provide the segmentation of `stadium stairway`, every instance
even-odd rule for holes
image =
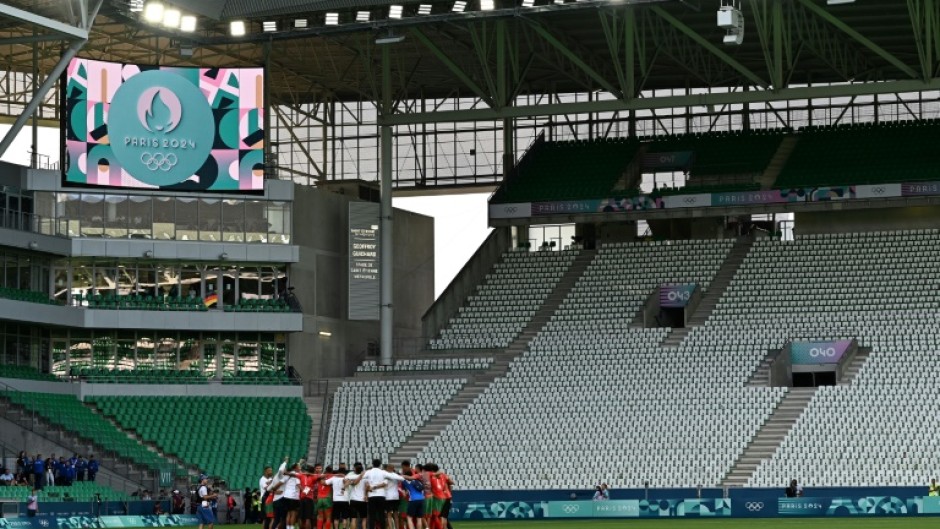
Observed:
[[[758,179],[762,189],[771,189],[773,185],[800,139],[794,135],[787,135],[781,142],[776,152],[767,167]]]
[[[527,350],[530,342],[544,327],[575,285],[596,255],[596,250],[582,250],[548,297],[531,320],[515,340],[503,351],[496,354],[492,363],[486,371],[470,376],[468,382],[455,396],[420,428],[401,444],[391,456],[391,461],[398,462],[405,459],[413,459],[451,423],[465,411],[486,389],[493,381],[507,373],[512,362]]]
[[[149,477],[150,469],[116,456],[96,443],[87,441],[81,438],[75,433],[58,426],[47,420],[39,414],[30,411],[4,397],[0,397],[0,416],[23,428],[30,431],[59,445],[67,447],[71,453],[94,454],[99,462],[100,466],[137,485],[138,488],[150,488],[154,485]]]
[[[873,348],[867,347],[859,347],[856,353],[845,370],[839,385],[851,385],[863,366],[870,356]]]
[[[318,453],[318,444],[320,441],[319,437],[321,426],[324,420],[324,415],[323,411],[325,403],[328,399],[326,394],[320,394],[318,395],[304,396],[303,399],[307,411],[307,415],[311,418],[311,428],[307,454],[314,455],[314,459],[318,461],[322,460],[322,455]]]
[[[200,473],[200,469],[190,465],[176,457],[164,453],[155,443],[148,441],[139,436],[136,432],[126,429],[112,417],[105,415],[101,411],[96,405],[87,403],[82,403],[89,409],[104,420],[111,424],[118,430],[145,447],[150,451],[155,453],[172,465],[182,468],[186,471],[188,478],[180,477],[174,477],[174,488],[178,488],[182,490],[189,487]]]
[[[790,388],[786,395],[778,404],[774,411],[737,459],[729,472],[721,482],[721,488],[744,486],[763,460],[771,457],[780,445],[815,394],[816,388]]]
[[[777,349],[768,352],[749,379],[747,385],[753,387],[765,387],[770,386],[770,371],[773,363],[781,350]]]
[[[544,327],[575,285],[577,281],[593,260],[596,255],[596,250],[582,250],[560,280],[554,289],[529,322],[510,345],[506,348],[505,353],[514,358],[526,351],[530,342]]]
[[[665,337],[661,345],[667,348],[677,348],[689,333],[692,327],[704,325],[721,298],[728,286],[749,252],[753,243],[752,238],[739,238],[725,259],[693,313],[688,320],[688,326],[684,328],[673,328]],[[638,321],[636,316],[632,322],[632,326],[637,326]],[[642,313],[637,317],[642,318]]]

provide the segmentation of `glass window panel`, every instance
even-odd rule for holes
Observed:
[[[203,297],[202,271],[194,265],[184,265],[182,269],[181,290],[180,294],[182,298],[193,297]],[[206,288],[207,292],[215,290]]]
[[[222,301],[223,305],[231,305],[236,303],[236,291],[235,287],[239,272],[237,268],[233,266],[224,270],[223,281]]]
[[[4,260],[5,264],[5,282],[3,286],[7,288],[18,288],[19,283],[18,278],[18,255],[7,253]]]
[[[67,373],[67,364],[68,344],[67,340],[61,339],[52,340],[51,355],[51,373],[57,376],[65,376]]]
[[[178,202],[172,198],[166,197],[155,197],[153,201],[153,238],[163,240],[172,240],[177,238],[177,227],[180,221],[177,217],[180,208],[176,208]]]
[[[158,298],[171,297],[178,297],[180,288],[181,276],[180,269],[175,266],[158,266],[157,271],[157,276],[159,283]]]
[[[256,267],[241,267],[239,270],[239,279],[238,284],[239,298],[242,299],[255,298],[258,296],[260,287],[259,276],[259,269]]]
[[[260,344],[257,340],[257,336],[253,333],[239,333],[239,344],[237,354],[237,371],[257,371],[259,367]]]
[[[154,231],[153,198],[144,196],[131,196],[128,205],[128,223],[129,237],[134,238],[149,239],[154,238]]]
[[[283,202],[269,202],[267,205],[267,218],[269,230],[269,235],[268,242],[277,243],[290,243],[289,231],[290,215],[288,205]]]
[[[119,337],[116,344],[116,357],[114,367],[123,370],[131,370],[135,368],[135,339]]]
[[[181,240],[198,240],[198,203],[196,199],[186,198],[178,198],[176,201],[176,214],[175,218],[177,234],[176,239]]]
[[[137,339],[136,369],[147,370],[153,368],[153,363],[155,347],[154,340],[150,337],[141,337]]]
[[[109,333],[96,332],[95,337],[92,343],[92,364],[96,367],[102,367],[113,368],[116,364],[116,343],[113,334]]]
[[[99,237],[104,235],[105,202],[103,195],[91,194],[81,194],[80,217],[80,221],[81,235],[87,237]]]
[[[201,366],[202,354],[200,336],[196,333],[183,333],[180,338],[179,355],[179,370],[188,370],[201,371]]]
[[[125,238],[128,234],[128,208],[129,200],[127,196],[123,195],[108,195],[105,199],[105,235],[112,238]]]
[[[264,202],[256,200],[245,201],[245,206],[246,242],[266,242],[269,230],[268,221],[266,217]]]
[[[204,363],[203,372],[213,377],[217,371],[216,363],[217,347],[217,339],[213,337],[208,337],[203,340],[203,351]]]
[[[137,285],[138,281],[136,268],[132,266],[130,268],[123,265],[119,265],[116,270],[117,288],[118,294],[124,296],[137,294],[138,290]]]
[[[222,218],[221,201],[216,199],[200,199],[199,204],[198,216],[199,222],[199,240],[206,241],[219,241],[221,237],[221,224]]]
[[[228,338],[223,340],[221,347],[221,354],[222,370],[223,374],[228,374],[235,371],[235,365],[236,355],[235,357],[236,342],[230,338]]]
[[[166,336],[158,340],[153,364],[155,369],[176,369],[177,365],[177,340],[175,336]]]
[[[143,262],[138,264],[137,273],[137,288],[139,293],[145,297],[158,295],[157,272],[152,263]]]
[[[245,240],[246,223],[245,212],[245,205],[244,201],[238,200],[224,200],[222,204],[222,219],[223,241],[241,242]]]

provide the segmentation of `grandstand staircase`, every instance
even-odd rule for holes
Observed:
[[[859,347],[854,356],[850,361],[844,372],[840,381],[839,380],[839,385],[851,385],[865,363],[871,354],[872,350],[870,347]]]
[[[95,414],[100,416],[111,424],[119,431],[125,434],[130,438],[139,443],[171,464],[183,468],[191,478],[199,475],[200,469],[176,457],[163,452],[161,448],[153,442],[147,440],[141,437],[133,430],[128,429],[119,423],[112,417],[105,415],[96,405],[84,403],[85,406]],[[177,488],[184,487],[188,487],[191,481],[186,481],[184,484],[182,481],[176,484]]]
[[[35,434],[61,446],[68,447],[71,453],[88,454],[94,454],[101,467],[110,471],[135,484],[140,488],[149,488],[153,486],[151,470],[146,467],[116,456],[96,443],[82,438],[74,432],[65,429],[48,421],[40,415],[29,410],[15,403],[4,397],[0,397],[0,415],[6,419]]]
[[[794,149],[799,140],[797,136],[793,135],[787,135],[782,140],[776,152],[770,161],[767,167],[758,179],[762,189],[768,189],[772,188],[776,180]]]
[[[466,410],[490,385],[493,381],[507,373],[513,360],[526,351],[530,342],[544,327],[575,285],[577,281],[596,256],[596,250],[582,250],[528,324],[505,350],[494,355],[494,360],[487,369],[470,376],[467,383],[457,392],[451,400],[423,425],[400,445],[390,457],[390,461],[397,462],[406,459],[413,459],[450,424]]]
[[[311,418],[311,431],[309,437],[307,454],[315,455],[314,459],[318,461],[322,460],[321,454],[318,453],[320,439],[319,438],[321,427],[326,419],[324,412],[324,406],[329,397],[325,394],[317,394],[319,395],[304,396],[303,399],[307,411],[307,415]]]
[[[791,388],[777,406],[774,411],[737,459],[730,471],[721,482],[721,487],[740,487],[745,486],[762,461],[769,458],[773,455],[811,400],[815,392],[815,388]]]
[[[692,327],[704,325],[721,298],[749,252],[753,243],[752,238],[746,237],[737,240],[715,276],[710,283],[708,289],[687,321],[687,326],[683,328],[673,328],[666,336],[661,344],[662,347],[671,348],[678,347],[690,332]],[[636,326],[636,317],[632,324]],[[642,318],[642,314],[638,317]]]

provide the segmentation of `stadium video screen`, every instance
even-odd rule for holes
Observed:
[[[264,72],[263,68],[189,68],[144,66],[77,58],[71,61],[63,78],[63,185],[186,191],[263,192],[264,164]]]

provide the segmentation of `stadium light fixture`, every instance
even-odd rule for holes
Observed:
[[[461,13],[465,11],[467,3],[466,1],[462,0],[457,0],[459,1],[455,1],[452,11],[457,13]]]
[[[339,24],[339,14],[337,13],[329,12],[325,14],[325,25],[331,26],[335,26]]]
[[[308,23],[307,19],[295,19],[294,22],[294,28],[297,29],[304,29],[308,27]]]
[[[359,22],[368,22],[370,19],[370,12],[368,11],[358,11],[356,17],[356,21]]]
[[[523,0],[522,5],[523,7],[528,8],[534,7],[535,3],[535,0]]]
[[[143,12],[144,8],[144,0],[130,0],[128,5],[130,12],[138,13]]]
[[[194,32],[197,27],[197,20],[196,16],[190,15],[182,16],[180,24],[180,30],[184,32]]]
[[[403,5],[394,4],[389,7],[389,18],[395,19],[399,19],[402,17],[403,9]]]
[[[742,44],[744,36],[744,17],[738,0],[723,0],[717,14],[717,26],[727,32],[723,38],[723,43],[729,45],[738,45]]]
[[[421,15],[430,15],[432,10],[432,8],[431,4],[420,4],[418,10],[418,14]]]
[[[827,5],[841,5],[850,4],[855,2],[855,0],[827,0]]]
[[[390,32],[386,36],[377,38],[374,42],[378,45],[385,45],[396,44],[404,41],[404,35],[396,35]]]
[[[277,22],[273,20],[262,21],[262,31],[268,33],[277,31]]]
[[[158,1],[151,1],[146,4],[144,10],[144,19],[151,23],[158,23],[163,20],[164,10],[164,5]]]
[[[491,11],[495,8],[495,4],[494,0],[480,0],[480,9],[483,11]]]
[[[554,0],[554,4],[559,5],[563,5],[565,2],[565,0]]]
[[[245,21],[241,20],[233,20],[230,24],[230,35],[234,37],[241,37],[245,35],[247,31]]]
[[[165,9],[162,21],[162,25],[168,28],[176,29],[180,27],[181,19],[182,15],[180,11],[176,9]]]

